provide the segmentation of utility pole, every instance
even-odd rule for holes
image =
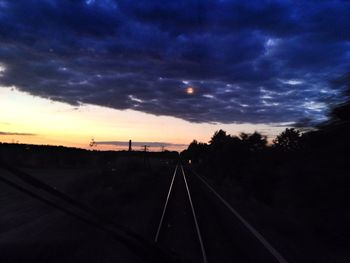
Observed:
[[[143,145],[142,148],[143,148],[144,156],[144,164],[145,168],[151,169],[150,168],[150,163],[148,158],[148,154],[147,153],[150,146],[146,145]]]
[[[143,147],[143,151],[146,152],[148,152],[148,150],[150,146],[146,145],[141,146]]]

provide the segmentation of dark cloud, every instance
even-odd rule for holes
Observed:
[[[36,136],[36,134],[30,133],[13,132],[8,132],[0,131],[0,135],[8,135],[13,136],[11,135],[24,136]]]
[[[133,109],[153,114],[173,116],[193,122],[218,122],[225,123],[244,122],[257,123],[296,122],[301,119],[323,120],[327,113],[327,104],[342,100],[337,91],[331,87],[330,81],[343,73],[349,65],[350,43],[350,1],[224,1],[182,0],[178,1],[82,0],[73,1],[63,0],[26,0],[20,1],[0,0],[0,85],[13,86],[36,95],[76,105],[87,103],[122,109]],[[188,95],[185,91],[188,86],[194,87],[194,94]]]
[[[168,147],[185,147],[189,145],[187,144],[177,144],[165,142],[144,142],[132,141],[132,145],[135,146],[142,146],[147,145],[151,147],[163,147],[161,146]],[[97,144],[104,145],[108,145],[125,146],[129,146],[129,142],[127,141],[98,141]]]

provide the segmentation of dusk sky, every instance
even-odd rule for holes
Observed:
[[[193,138],[206,143],[215,131],[221,128],[233,134],[257,131],[272,137],[287,127],[294,126],[309,126],[325,120],[330,104],[342,101],[341,88],[332,83],[350,69],[350,1],[286,1],[218,1],[87,0],[83,1],[75,0],[0,0],[0,141],[87,147],[92,136],[99,144],[98,149],[116,149],[116,145],[131,139],[140,144],[153,142],[154,149],[162,145],[170,149],[184,148]]]

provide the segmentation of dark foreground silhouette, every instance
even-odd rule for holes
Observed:
[[[61,147],[0,143],[0,213],[0,262],[7,262],[182,262],[192,257],[181,255],[174,244],[179,244],[186,249],[191,245],[178,238],[173,239],[168,236],[181,236],[189,231],[190,225],[183,184],[177,179],[174,184],[173,206],[168,215],[166,227],[170,229],[161,239],[165,240],[163,245],[158,246],[152,242],[170,181],[172,172],[179,160],[176,152],[149,153],[143,152],[103,152]],[[264,262],[250,241],[243,245],[249,237],[240,226],[239,222],[234,223],[230,217],[191,174],[197,173],[204,177],[232,204],[291,262],[349,262],[350,226],[350,211],[348,201],[350,197],[350,100],[332,109],[329,120],[307,131],[301,131],[296,128],[287,129],[275,138],[272,145],[268,145],[267,138],[258,132],[233,136],[222,130],[217,131],[208,143],[193,141],[181,155],[182,162],[192,164],[185,168],[189,175],[188,180],[192,188],[201,226],[208,245],[208,258],[218,259],[217,254],[210,251],[223,251],[226,244],[236,244],[228,248],[231,253],[220,253],[220,262],[229,262],[234,257],[239,262],[256,262],[255,257]],[[78,207],[83,213],[75,214]],[[346,99],[350,92],[345,92]]]
[[[194,164],[197,170],[224,191],[230,197],[248,202],[255,202],[298,223],[310,232],[312,236],[323,244],[332,256],[329,259],[331,263],[349,259],[350,229],[350,211],[349,207],[350,193],[350,164],[349,160],[350,152],[350,99],[332,109],[329,120],[307,131],[302,132],[295,128],[288,128],[274,139],[272,145],[267,145],[266,137],[259,133],[247,134],[243,133],[238,136],[231,136],[221,129],[215,133],[209,143],[200,143],[195,140],[189,145],[188,149],[181,153],[181,157]],[[350,93],[349,89],[344,94],[346,99]]]

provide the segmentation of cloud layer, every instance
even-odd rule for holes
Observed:
[[[186,147],[189,145],[187,144],[177,144],[165,142],[144,142],[132,141],[132,147],[142,147],[146,145],[146,146],[153,147]],[[129,146],[129,142],[127,141],[99,141],[95,143],[98,145],[113,145],[117,146],[128,147]]]
[[[11,136],[15,135],[18,136],[36,136],[36,134],[30,133],[13,132],[8,132],[0,131],[0,135],[4,135]]]
[[[350,51],[350,1],[262,1],[218,1],[182,0],[177,1],[127,0],[116,1],[112,0],[24,0],[20,1],[0,0],[0,85],[13,86],[36,95],[76,105],[84,103],[111,107],[117,109],[133,109],[157,115],[168,115],[194,122],[216,122],[225,123],[244,122],[257,123],[288,122],[308,118],[318,121],[324,118],[327,103],[340,100],[336,90],[330,86],[329,81],[345,72],[349,65]],[[188,86],[194,87],[194,94],[185,93]]]

